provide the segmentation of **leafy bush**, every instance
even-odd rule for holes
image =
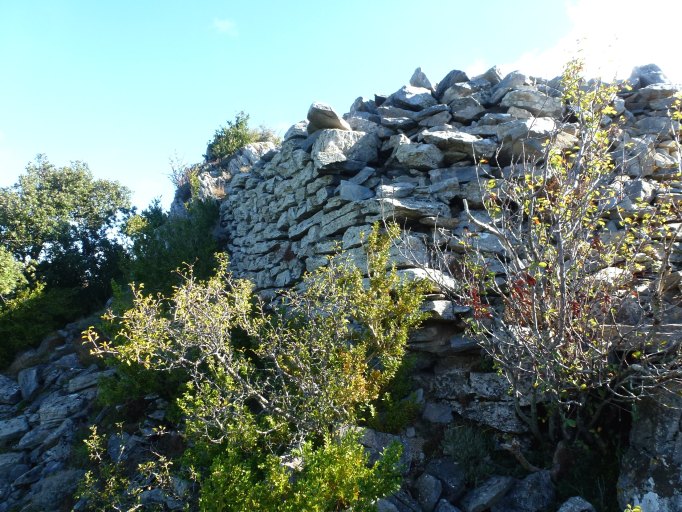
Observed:
[[[379,460],[372,466],[368,466],[368,456],[355,434],[350,433],[337,440],[327,437],[320,448],[314,448],[312,443],[306,443],[292,454],[293,468],[286,466],[280,458],[274,455],[263,455],[245,460],[240,452],[231,449],[213,461],[209,476],[203,484],[200,505],[201,510],[209,512],[239,512],[247,510],[294,512],[324,512],[345,510],[364,511],[375,510],[373,503],[379,498],[391,494],[399,489],[401,481],[399,462],[402,446],[398,443],[389,446]]]
[[[178,270],[187,264],[193,265],[193,274],[199,278],[206,278],[213,270],[216,261],[214,255],[217,249],[217,242],[212,235],[218,216],[218,205],[211,201],[193,201],[189,203],[186,216],[171,216],[162,210],[159,202],[155,201],[139,215],[130,218],[126,226],[126,233],[133,243],[129,250],[130,258],[126,269],[127,281],[144,284],[145,293],[169,294],[175,285],[181,284],[182,278]]]
[[[198,279],[190,266],[170,296],[143,294],[139,287],[134,288],[132,308],[117,317],[110,315],[108,320],[118,322],[121,328],[113,341],[101,340],[93,330],[89,335],[99,353],[113,357],[122,365],[134,364],[151,371],[184,371],[187,379],[186,391],[177,402],[184,415],[186,433],[194,446],[190,458],[199,469],[213,467],[206,483],[205,507],[242,500],[238,503],[280,503],[274,483],[293,494],[291,504],[310,506],[311,511],[354,503],[361,509],[379,494],[395,488],[395,477],[373,478],[394,474],[395,449],[389,450],[385,461],[367,470],[363,450],[352,435],[338,440],[338,432],[358,419],[358,412],[378,397],[400,367],[409,331],[424,318],[420,306],[425,288],[422,282],[401,280],[394,269],[387,272],[389,247],[399,228],[392,226],[387,235],[380,235],[376,227],[368,239],[368,277],[349,260],[339,255],[326,266],[305,277],[302,289],[283,292],[279,305],[265,305],[253,296],[251,283],[230,277],[225,256],[219,256],[216,273],[204,281]],[[270,454],[287,457],[295,452],[306,464],[296,483],[291,484]]]
[[[277,143],[278,139],[272,130],[262,127],[256,130],[250,129],[248,125],[249,115],[241,111],[235,117],[234,121],[227,121],[226,126],[220,128],[216,131],[212,140],[208,142],[206,153],[204,156],[207,162],[218,160],[231,155],[241,148],[253,142],[263,142],[268,141]]]
[[[622,190],[629,177],[612,161],[612,138],[619,134],[617,113],[612,104],[618,92],[618,86],[586,81],[581,75],[581,64],[577,61],[568,64],[561,86],[572,126],[570,132],[560,125],[548,140],[541,155],[522,154],[515,163],[516,172],[506,178],[482,183],[482,195],[490,223],[470,213],[466,201],[463,206],[475,231],[454,241],[465,255],[442,260],[442,269],[455,260],[457,285],[449,292],[472,308],[471,331],[510,384],[519,415],[539,441],[556,445],[562,440],[571,445],[580,439],[605,449],[604,443],[595,432],[600,418],[614,402],[626,405],[643,397],[674,390],[680,382],[681,344],[666,343],[659,329],[664,322],[663,284],[670,272],[670,257],[680,230],[680,206],[666,201],[629,200]],[[505,278],[500,280],[476,246],[479,231],[496,238],[504,249],[504,256],[495,260]],[[529,400],[529,407],[522,407],[519,399]]]
[[[32,288],[27,288],[18,293],[15,297],[5,303],[4,307],[0,309],[0,369],[10,364],[19,352],[37,346],[45,336],[77,318],[88,313],[90,305],[81,301],[77,289],[67,288],[47,288],[41,283]]]
[[[469,484],[474,485],[492,474],[495,469],[490,458],[490,454],[494,446],[494,442],[490,433],[480,427],[464,423],[450,426],[446,431],[443,437],[442,444],[443,453],[459,463],[466,472],[466,477]]]

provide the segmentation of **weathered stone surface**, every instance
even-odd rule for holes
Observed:
[[[0,448],[6,445],[10,442],[21,437],[23,435],[30,429],[26,416],[19,416],[17,417],[0,421]]]
[[[474,98],[470,97],[465,97],[452,100],[449,104],[452,114],[452,119],[457,122],[463,123],[467,123],[481,116],[485,112],[485,108]]]
[[[379,499],[376,503],[377,512],[399,512],[398,508],[391,502],[385,499]]]
[[[682,489],[679,484],[682,480],[682,432],[679,427],[682,423],[682,398],[664,395],[659,397],[663,405],[658,404],[651,400],[644,401],[639,407],[638,419],[633,424],[630,434],[630,446],[621,460],[621,471],[617,485],[619,506],[624,509],[627,504],[641,505],[643,510],[653,510],[659,512],[670,512],[682,510]]]
[[[503,432],[519,434],[528,432],[528,426],[520,420],[516,414],[515,408],[513,402],[494,402],[478,401],[476,400],[464,405],[456,401],[451,402],[453,410],[463,417],[489,426],[495,429]]]
[[[22,398],[25,400],[30,400],[39,389],[41,380],[40,369],[39,367],[30,367],[20,371],[17,376],[18,383],[21,389]]]
[[[506,94],[513,89],[519,88],[527,83],[527,76],[517,71],[514,71],[505,76],[498,84],[493,87],[489,101],[490,104],[498,104]]]
[[[308,134],[312,134],[316,131],[326,129],[351,130],[350,126],[340,115],[336,113],[332,107],[326,104],[318,102],[314,102],[310,107],[307,116],[309,123],[307,127]]]
[[[66,418],[76,413],[85,411],[86,402],[82,395],[76,394],[63,395],[54,394],[44,401],[41,405],[38,411],[40,418],[41,425],[47,428],[55,427],[62,423]]]
[[[79,375],[70,380],[67,386],[67,391],[70,393],[74,393],[97,385],[100,379],[114,374],[114,370],[107,370],[102,372],[96,371],[87,372]]]
[[[13,380],[1,374],[0,375],[0,404],[7,404],[12,405],[18,403],[21,399],[22,396],[20,386]]]
[[[432,475],[441,481],[443,488],[443,496],[452,503],[456,502],[464,492],[466,485],[466,474],[463,468],[457,463],[447,458],[439,458],[429,461],[425,469],[425,473]]]
[[[360,442],[366,448],[369,453],[371,463],[377,462],[384,450],[390,445],[394,443],[400,443],[403,447],[403,452],[400,461],[406,473],[411,465],[410,450],[409,444],[399,436],[380,432],[367,428],[362,428]]]
[[[492,506],[491,512],[543,512],[552,510],[556,497],[556,492],[549,471],[544,470],[529,475],[513,487],[498,504]]]
[[[563,107],[561,100],[557,98],[550,97],[543,93],[533,89],[519,89],[511,91],[505,95],[500,104],[502,107],[516,107],[530,112],[537,117],[557,117],[561,114]]]
[[[73,495],[84,473],[82,470],[74,469],[67,469],[49,475],[39,481],[32,491],[30,499],[30,505],[34,510],[51,511],[57,509],[56,505],[61,503]]]
[[[470,308],[466,306],[457,305],[454,301],[446,300],[428,300],[423,303],[422,309],[430,314],[434,318],[442,320],[457,320],[459,316],[469,312]]]
[[[430,423],[443,424],[450,424],[453,420],[452,414],[453,410],[451,406],[447,404],[439,402],[427,402],[421,417]]]
[[[311,155],[317,169],[325,169],[344,168],[344,164],[357,162],[359,166],[356,170],[364,168],[368,162],[376,161],[378,149],[378,140],[376,135],[359,132],[349,132],[336,129],[322,130],[312,148]]]
[[[435,146],[431,144],[402,144],[395,149],[394,156],[396,161],[401,165],[405,167],[420,170],[429,170],[438,168],[443,163],[443,153]]]
[[[458,70],[452,70],[438,83],[436,89],[435,93],[435,97],[440,100],[446,90],[456,83],[466,82],[470,80],[464,71]]]
[[[653,84],[665,83],[669,82],[667,78],[660,68],[655,64],[649,64],[635,67],[632,72],[628,81],[635,87],[646,87]]]
[[[435,509],[435,512],[461,512],[460,509],[459,509],[446,500],[442,499],[438,503]]]
[[[435,127],[423,132],[423,141],[435,145],[440,149],[446,153],[446,159],[449,152],[458,152],[471,157],[484,157],[488,158],[493,156],[497,149],[497,144],[491,140],[478,137],[461,131],[457,131],[446,127]]]
[[[398,91],[390,96],[388,100],[397,106],[408,110],[417,111],[423,110],[427,108],[435,106],[438,103],[432,95],[430,88],[417,87],[410,85],[407,86],[404,86]]]
[[[570,498],[561,505],[557,512],[596,512],[595,508],[591,504],[581,497],[576,496]]]
[[[492,476],[482,484],[466,494],[459,503],[464,512],[482,512],[494,506],[515,484],[515,479],[511,477],[499,476]]]
[[[11,452],[6,453],[0,453],[0,482],[8,476],[16,465],[22,464],[25,460],[25,457],[23,453]]]
[[[434,509],[440,498],[442,491],[442,484],[439,479],[427,473],[423,473],[417,480],[415,483],[415,490],[418,502],[424,512],[433,512]]]
[[[359,185],[347,180],[342,180],[339,186],[339,196],[343,199],[350,201],[360,201],[368,199],[374,196],[374,192],[370,189],[361,185]]]
[[[419,66],[415,70],[409,82],[411,86],[429,89],[430,90],[432,89],[432,85],[427,77],[423,72]]]

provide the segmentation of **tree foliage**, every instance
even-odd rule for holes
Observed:
[[[157,200],[140,214],[131,217],[126,221],[125,232],[130,241],[126,270],[126,277],[129,282],[144,283],[146,292],[168,294],[181,280],[180,274],[175,271],[187,263],[192,265],[195,276],[202,279],[208,277],[215,265],[214,255],[218,247],[213,233],[218,215],[218,206],[212,201],[196,201],[189,202],[186,216],[172,216],[163,210]]]
[[[85,162],[73,162],[70,166],[55,167],[43,156],[39,156],[34,163],[30,164],[14,186],[0,189],[0,237],[3,246],[19,260],[36,268],[36,278],[45,280],[49,286],[69,287],[88,286],[99,291],[98,298],[103,299],[101,288],[107,288],[110,279],[116,275],[118,269],[116,260],[121,250],[117,241],[110,235],[120,218],[130,207],[130,191],[116,182],[95,179]]]

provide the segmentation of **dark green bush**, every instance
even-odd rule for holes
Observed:
[[[6,302],[4,307],[0,309],[0,369],[10,364],[19,352],[37,346],[45,336],[77,318],[89,313],[90,304],[82,302],[78,288],[48,288],[40,284],[33,288],[21,291],[12,299]]]
[[[301,450],[294,453],[291,466],[286,466],[278,456],[266,455],[245,459],[239,451],[229,449],[213,461],[209,476],[203,484],[200,505],[201,510],[208,512],[239,512],[249,510],[288,512],[324,512],[345,510],[362,511],[376,510],[374,503],[377,499],[396,492],[402,480],[399,464],[402,447],[398,442],[389,446],[379,460],[373,466],[369,466],[367,453],[359,443],[357,434],[349,433],[340,440],[326,439],[322,446],[315,448],[307,442]]]

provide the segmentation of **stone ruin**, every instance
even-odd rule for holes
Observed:
[[[272,297],[281,289],[295,285],[305,272],[323,266],[339,245],[361,262],[361,237],[377,220],[395,219],[411,231],[393,250],[393,259],[402,275],[447,280],[437,269],[429,269],[426,242],[435,229],[446,228],[454,239],[477,230],[461,208],[465,199],[475,216],[483,207],[479,180],[500,179],[521,150],[527,155],[540,154],[544,141],[557,132],[572,136],[572,126],[561,121],[564,109],[558,79],[545,80],[514,72],[503,77],[495,67],[474,79],[455,69],[434,87],[418,68],[406,86],[387,96],[357,99],[343,117],[325,104],[313,103],[306,119],[287,130],[281,145],[254,143],[223,160],[201,165],[199,197],[221,200],[219,237],[224,241],[235,276],[252,280],[261,295]],[[595,509],[579,496],[555,505],[553,484],[545,470],[522,479],[494,476],[466,493],[461,469],[446,459],[424,460],[424,448],[432,431],[441,431],[460,417],[511,436],[525,437],[528,428],[517,418],[505,379],[481,366],[481,349],[464,335],[462,317],[468,310],[449,301],[435,283],[424,306],[431,318],[411,338],[408,349],[417,356],[416,377],[422,413],[417,425],[396,436],[368,430],[363,441],[374,452],[396,438],[405,446],[405,459],[410,467],[410,486],[379,504],[380,511],[539,511],[543,510],[586,511]],[[9,376],[0,381],[0,512],[15,506],[57,508],[49,493],[68,502],[67,484],[78,475],[68,465],[75,429],[82,424],[94,398],[97,380],[106,373],[83,365],[76,356],[74,329],[63,333],[53,356],[48,350],[39,358],[25,355],[15,363]],[[632,90],[613,99],[614,112],[624,123],[612,155],[627,180],[619,201],[681,200],[680,155],[668,112],[678,88],[668,83],[656,66],[644,66],[633,71]],[[646,403],[631,432],[630,448],[623,458],[618,492],[619,504],[642,504],[647,511],[670,512],[682,510],[682,399],[670,409]],[[165,405],[152,396],[148,397],[150,413],[137,438],[118,439],[120,445],[144,446],[146,433],[163,419]],[[492,257],[503,250],[493,237],[480,233],[479,249]],[[679,296],[682,255],[678,239],[672,262]],[[171,210],[180,215],[184,207],[178,194]],[[169,509],[178,504],[159,498]],[[673,308],[679,324],[682,308]]]

